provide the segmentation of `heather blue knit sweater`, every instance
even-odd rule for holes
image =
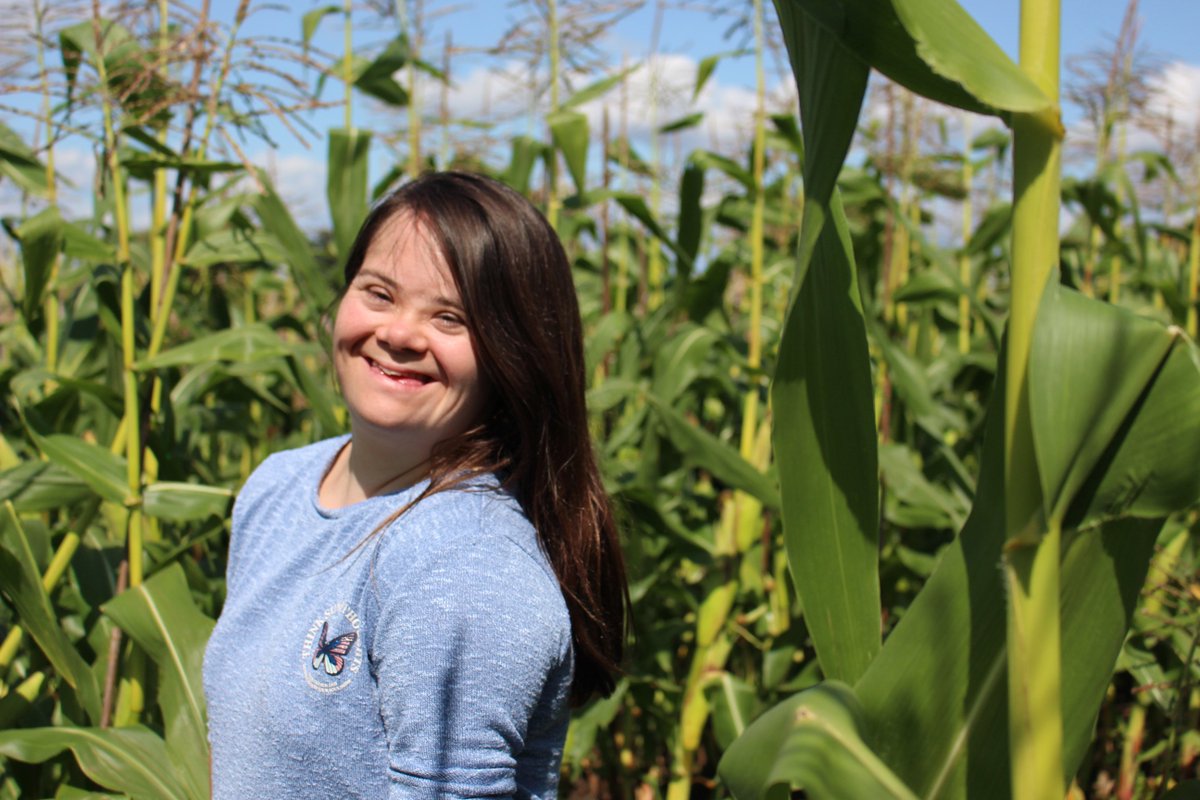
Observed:
[[[558,584],[518,503],[492,484],[440,493],[422,501],[364,547],[353,550],[382,520],[420,492],[424,484],[334,510],[321,508],[316,488],[346,436],[269,457],[245,484],[234,509],[226,603],[207,649],[204,667],[215,798],[362,797],[366,798],[555,797],[567,719],[572,667],[569,618]]]

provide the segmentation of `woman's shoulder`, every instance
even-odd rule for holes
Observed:
[[[514,497],[489,476],[426,497],[407,512],[381,537],[379,559],[383,568],[425,572],[451,569],[460,576],[472,575],[470,580],[488,583],[514,582],[513,589],[528,592],[554,604],[562,604],[561,593],[554,572],[539,544],[537,533]]]
[[[302,480],[311,476],[315,480],[328,466],[334,457],[347,440],[348,436],[344,435],[273,453],[266,457],[250,475],[238,496],[252,495],[264,491],[274,491],[283,487],[300,488]]]

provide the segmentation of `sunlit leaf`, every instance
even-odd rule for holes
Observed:
[[[581,193],[587,189],[586,174],[586,165],[589,134],[587,117],[582,113],[570,111],[560,111],[546,117],[555,146],[563,155],[577,191]]]
[[[146,487],[143,493],[143,509],[148,516],[179,522],[183,522],[201,519],[214,515],[219,516],[227,516],[233,495],[231,490],[223,487],[207,486],[189,483],[171,482],[155,482]]]
[[[166,747],[173,757],[176,773],[185,780],[191,797],[206,796],[208,789],[208,752],[205,702],[201,677],[205,646],[214,623],[195,608],[183,571],[176,563],[106,603],[103,610],[157,663],[159,684],[158,700],[164,716]]]
[[[103,498],[118,504],[123,504],[129,493],[124,460],[99,445],[92,444],[74,436],[63,434],[52,434],[44,437],[31,432],[31,436],[39,448],[51,462],[61,467],[85,482],[89,487]]]
[[[190,342],[162,351],[158,355],[137,362],[136,369],[147,370],[169,367],[200,365],[216,361],[247,362],[287,356],[290,350],[277,333],[265,324],[256,323],[248,325],[217,331]]]
[[[107,729],[62,727],[0,731],[0,755],[18,761],[41,763],[69,749],[74,753],[83,771],[98,784],[134,797],[152,800],[200,800],[200,796],[189,794],[175,778],[163,740],[150,730],[142,726]]]
[[[816,800],[854,798],[913,800],[917,798],[865,743],[860,706],[851,688],[835,681],[828,681],[818,686],[797,694],[763,714],[726,752],[719,765],[720,774],[736,800],[759,798],[774,800],[790,797],[792,788],[803,788],[806,797]]]
[[[344,262],[348,258],[352,244],[359,227],[366,216],[368,205],[368,160],[372,135],[370,131],[355,128],[350,130],[335,128],[328,131],[327,196],[332,221],[337,257]]]
[[[29,461],[0,473],[0,501],[11,500],[19,512],[39,512],[62,508],[94,495],[87,484],[71,472],[56,464],[45,461]]]
[[[1093,300],[1056,285],[1047,289],[1038,313],[1029,368],[1030,413],[1047,517],[1062,519],[1073,503],[1085,504],[1089,514],[1113,517],[1131,513],[1145,517],[1160,517],[1200,499],[1200,370],[1191,345],[1177,332],[1108,303]]]
[[[918,94],[951,105],[981,113],[997,113],[1003,111],[1036,112],[1050,107],[1050,101],[1007,55],[954,0],[851,0],[833,5],[822,0],[776,0],[782,21],[787,16],[806,15],[809,24],[819,26],[823,36],[834,38],[858,59]],[[815,61],[812,68],[819,69],[822,61]]]
[[[878,477],[872,384],[865,325],[847,224],[835,189],[837,176],[848,149],[866,87],[867,69],[819,28],[794,16],[791,4],[779,4],[781,21],[798,84],[806,154],[804,177],[807,197],[802,220],[795,279],[799,292],[785,320],[772,392],[774,413],[773,444],[780,477],[785,537],[789,566],[823,672],[830,678],[852,682],[862,675],[880,648],[878,561]]]

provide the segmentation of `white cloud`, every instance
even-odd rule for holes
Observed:
[[[277,155],[274,150],[266,150],[249,155],[250,162],[264,169],[284,203],[300,227],[310,232],[331,227],[326,191],[327,168],[325,159],[302,153]]]
[[[705,113],[702,124],[679,133],[674,146],[686,150],[701,147],[733,154],[745,149],[751,134],[756,103],[754,89],[722,82],[714,74],[693,102],[692,95],[699,67],[697,60],[684,54],[664,54],[639,63],[622,83],[612,87],[606,94],[578,107],[587,116],[593,133],[599,133],[605,108],[609,114],[610,135],[618,135],[624,117],[628,135],[640,151],[645,151],[651,130],[697,112]],[[453,76],[448,98],[450,115],[455,119],[497,121],[502,131],[525,132],[531,123],[541,126],[548,103],[547,97],[532,98],[529,85],[541,82],[542,75],[530,76],[526,65],[512,60],[503,64],[478,67],[463,75]],[[768,87],[768,112],[795,112],[795,93],[791,80]],[[424,107],[432,112],[440,101],[440,86],[426,80],[421,90]],[[577,90],[591,82],[578,81]],[[543,136],[541,130],[532,130],[533,136]]]
[[[1200,65],[1177,61],[1169,64],[1150,81],[1151,92],[1147,106],[1147,110],[1150,115],[1163,119],[1169,118],[1182,130],[1194,134],[1200,127]]]

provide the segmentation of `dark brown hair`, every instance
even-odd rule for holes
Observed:
[[[477,360],[491,387],[490,405],[480,423],[456,438],[439,444],[432,455],[430,484],[416,501],[482,473],[496,473],[521,504],[557,577],[570,614],[575,663],[572,699],[580,704],[595,692],[610,694],[622,656],[629,598],[616,525],[591,443],[585,400],[585,371],[580,314],[569,263],[554,229],[524,196],[495,180],[471,173],[445,172],[427,174],[390,193],[372,208],[357,235],[345,265],[345,286],[354,280],[376,235],[389,222],[409,216],[442,255],[459,290]],[[407,510],[401,508],[384,526]]]

